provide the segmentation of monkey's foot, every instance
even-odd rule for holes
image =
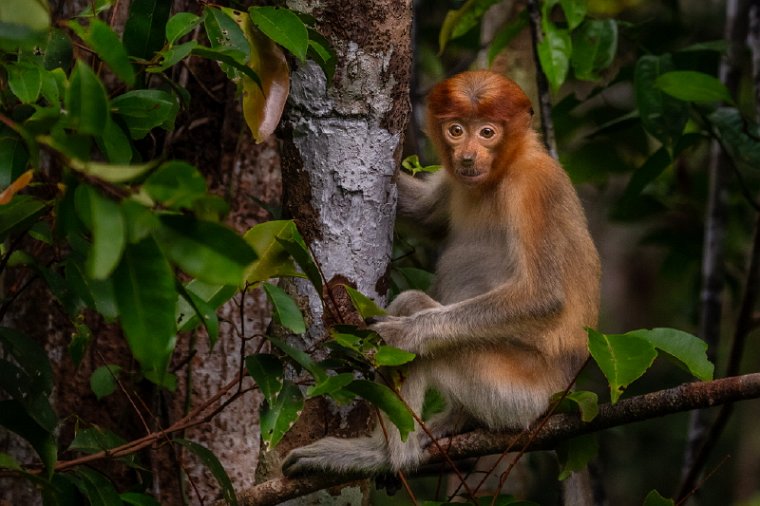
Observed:
[[[363,438],[345,439],[328,437],[303,447],[292,450],[285,459],[282,466],[283,473],[289,477],[318,472],[332,472],[344,474],[363,471],[373,474],[390,469],[389,468],[384,441],[368,437]]]

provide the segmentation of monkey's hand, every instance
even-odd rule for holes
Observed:
[[[386,344],[412,353],[419,354],[424,351],[424,342],[419,332],[421,316],[436,309],[419,312],[411,316],[388,316],[376,318],[375,323],[371,324],[369,328],[379,334]]]

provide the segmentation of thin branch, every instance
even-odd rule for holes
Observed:
[[[577,414],[559,414],[551,416],[538,433],[495,433],[479,430],[444,439],[439,442],[450,458],[454,460],[501,453],[507,446],[525,446],[531,439],[529,451],[553,449],[560,441],[613,427],[691,410],[760,397],[760,372],[708,382],[696,382],[623,400],[614,405],[605,404],[600,406],[599,414],[592,422],[584,423]],[[300,497],[315,491],[360,480],[368,477],[369,473],[356,472],[349,474],[339,474],[315,475],[296,479],[282,478],[272,479],[242,492],[237,498],[241,506],[257,506],[274,505],[286,500]],[[433,444],[427,448],[425,463],[443,462],[444,457]]]
[[[547,78],[540,63],[538,52],[539,45],[543,39],[543,35],[541,25],[541,15],[538,4],[538,0],[528,0],[527,7],[529,15],[533,52],[536,70],[536,79],[538,91],[539,107],[541,118],[541,124],[544,143],[550,155],[556,160],[558,159],[554,129],[552,118],[552,104],[551,95]]]
[[[699,334],[708,343],[708,356],[714,363],[721,333],[722,297],[724,282],[724,247],[728,209],[727,203],[728,187],[732,161],[718,143],[713,143],[709,171],[710,178],[703,244],[701,304]],[[740,68],[738,54],[747,34],[749,1],[745,0],[729,0],[726,4],[726,15],[725,34],[729,44],[728,51],[720,66],[720,74],[721,80],[733,95],[737,92],[740,74]],[[693,412],[690,420],[682,470],[681,491],[692,489],[705,463],[699,458],[700,448],[704,446],[709,430],[709,423],[706,412]]]

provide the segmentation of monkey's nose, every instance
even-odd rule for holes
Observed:
[[[474,164],[474,156],[468,155],[466,155],[462,157],[461,164],[463,167],[468,168],[472,167]]]

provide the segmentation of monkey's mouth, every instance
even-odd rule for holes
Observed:
[[[473,184],[477,182],[485,176],[485,173],[480,171],[476,168],[472,167],[459,167],[456,171],[457,175],[460,177],[462,181],[468,184]]]

